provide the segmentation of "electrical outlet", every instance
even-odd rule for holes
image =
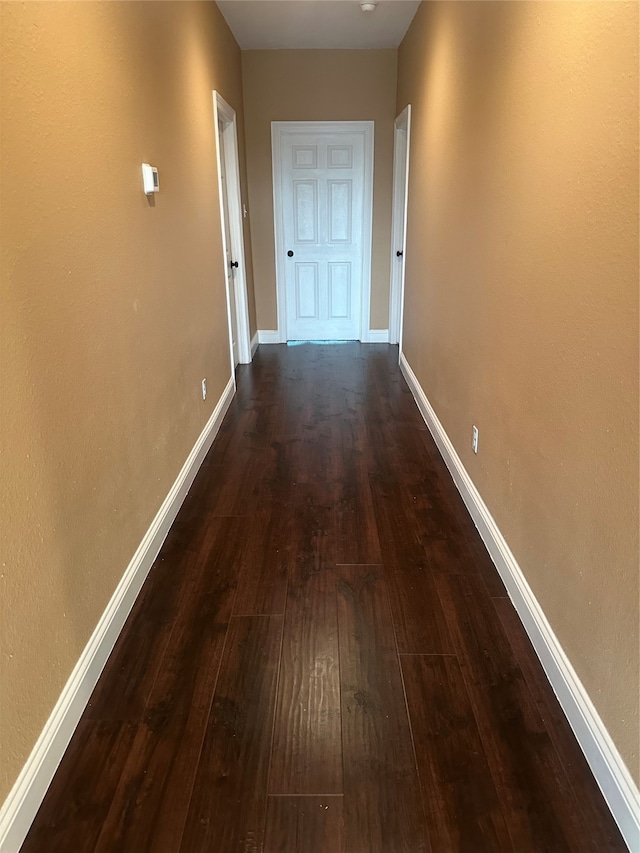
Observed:
[[[474,453],[478,454],[478,440],[479,436],[478,429],[475,425],[472,428],[472,448]]]
[[[203,401],[206,400],[207,394],[207,383],[206,379],[202,379],[202,397]]]

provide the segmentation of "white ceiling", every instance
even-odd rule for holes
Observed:
[[[366,49],[395,48],[400,44],[419,6],[419,0],[380,0],[375,11],[366,13],[361,11],[358,0],[238,0],[218,0],[217,4],[230,27],[241,49]]]

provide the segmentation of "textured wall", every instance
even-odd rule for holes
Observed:
[[[240,52],[214,3],[178,2],[0,3],[2,72],[1,89],[2,272],[0,305],[2,550],[1,587],[2,612],[0,716],[0,801],[4,799],[125,569],[228,381],[230,371],[211,91],[215,88],[242,113]],[[145,160],[159,167],[160,191],[152,207],[141,191],[140,164]],[[199,382],[208,378],[209,397],[203,404]]]
[[[328,121],[375,120],[374,205],[371,304],[371,329],[388,328],[390,259],[393,128],[395,113],[397,55],[395,50],[288,50],[283,51],[243,51],[242,59],[247,145],[247,161],[253,229],[252,241],[258,326],[262,329],[277,329],[271,142],[271,121]]]
[[[516,556],[553,627],[632,772],[638,776],[638,222],[638,4],[617,2],[423,3],[399,51],[398,109],[413,104],[406,283],[405,352],[434,408]],[[479,455],[473,456],[470,445],[472,423],[479,425]]]

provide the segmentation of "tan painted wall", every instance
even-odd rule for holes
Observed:
[[[638,779],[638,566],[638,4],[610,2],[446,3],[423,4],[399,50],[398,109],[413,104],[404,351],[439,417],[516,556],[537,597],[630,769]],[[479,455],[473,456],[470,445],[472,423],[479,426]]]
[[[240,52],[214,3],[165,2],[17,3],[1,3],[1,179],[2,183],[1,395],[2,566],[1,571],[2,629],[0,711],[0,802],[8,792],[120,578],[218,400],[230,374],[211,91],[216,87],[240,113],[242,109]],[[145,160],[159,167],[160,193],[151,207],[141,189],[140,163]],[[208,377],[209,399],[201,401],[200,381]]]
[[[397,55],[396,50],[287,50],[283,51],[243,51],[242,58],[250,203],[253,225],[252,240],[258,327],[262,329],[277,329],[273,210],[273,194],[270,121],[324,121],[375,120],[374,206],[371,304],[371,329],[388,328],[392,171]]]

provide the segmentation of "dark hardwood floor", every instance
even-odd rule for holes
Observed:
[[[397,347],[344,344],[261,347],[252,365],[239,367],[237,395],[124,628],[24,845],[25,853],[388,853],[484,853],[564,853],[603,853],[626,849],[502,585],[397,368]]]

